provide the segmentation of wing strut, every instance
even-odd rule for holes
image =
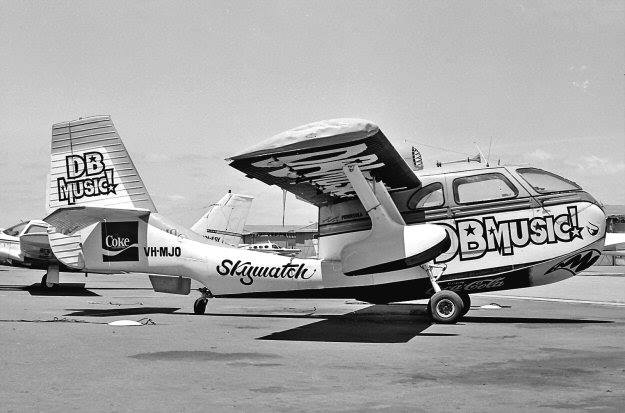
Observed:
[[[345,275],[351,276],[399,270],[419,265],[429,261],[433,259],[448,248],[450,243],[449,237],[444,229],[434,224],[424,224],[407,226],[385,187],[383,183],[374,181],[370,184],[357,164],[348,164],[343,167],[343,171],[371,219],[372,227],[369,234],[365,239],[346,245],[341,252],[341,261]]]
[[[346,176],[371,219],[373,225],[384,223],[391,221],[399,225],[406,225],[404,220],[396,206],[392,200],[384,184],[376,181],[366,171],[367,177],[356,164],[349,164],[342,167]],[[369,184],[368,180],[372,182],[373,189]]]

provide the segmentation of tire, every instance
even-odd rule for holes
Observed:
[[[457,293],[447,290],[443,290],[434,294],[431,298],[429,307],[431,311],[434,322],[442,324],[454,324],[462,317],[463,305],[463,301]]]
[[[207,303],[207,299],[203,298],[199,298],[195,301],[194,306],[194,313],[198,315],[201,315],[205,313],[205,311]]]
[[[461,317],[467,314],[471,307],[471,300],[469,294],[464,293],[459,295],[463,303],[463,308],[461,312]]]

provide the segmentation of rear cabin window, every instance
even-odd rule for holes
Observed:
[[[522,168],[516,170],[532,188],[537,192],[542,194],[547,193],[573,191],[581,190],[581,187],[573,182],[550,172],[535,168]]]
[[[409,198],[407,208],[411,210],[432,208],[442,206],[444,203],[443,184],[436,182],[419,189]]]
[[[453,190],[456,203],[461,204],[466,204],[499,200],[517,197],[518,191],[514,185],[503,175],[499,173],[488,173],[457,178],[453,182]]]

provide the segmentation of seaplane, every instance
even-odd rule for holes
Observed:
[[[67,267],[89,272],[148,272],[155,291],[189,295],[191,278],[204,285],[194,305],[195,314],[204,314],[209,297],[300,298],[351,298],[377,304],[427,298],[428,315],[437,323],[457,323],[470,309],[470,294],[548,284],[564,280],[591,266],[599,257],[604,245],[606,216],[599,203],[574,182],[542,169],[523,166],[466,167],[417,171],[396,150],[376,123],[359,119],[336,119],[312,123],[275,135],[228,159],[231,165],[249,177],[283,189],[319,208],[318,257],[302,259],[238,248],[209,240],[158,214],[109,116],[98,116],[54,124],[52,130],[50,204],[54,212],[47,216],[49,244],[55,257]]]
[[[41,220],[29,220],[17,224],[5,229],[0,229],[0,264],[46,270],[40,284],[42,288],[51,288],[60,284],[60,272],[83,272],[83,271],[63,265],[52,253],[48,238],[48,223]],[[213,242],[236,246],[242,241],[243,229],[249,213],[253,197],[248,195],[236,194],[229,191],[217,202],[210,205],[204,215],[191,227],[191,231]]]

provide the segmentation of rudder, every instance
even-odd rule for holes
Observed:
[[[47,205],[48,214],[60,207],[83,205],[88,206],[126,208],[141,208],[156,212],[156,208],[123,143],[109,115],[90,117],[52,125],[51,164],[48,190],[49,194]]]

